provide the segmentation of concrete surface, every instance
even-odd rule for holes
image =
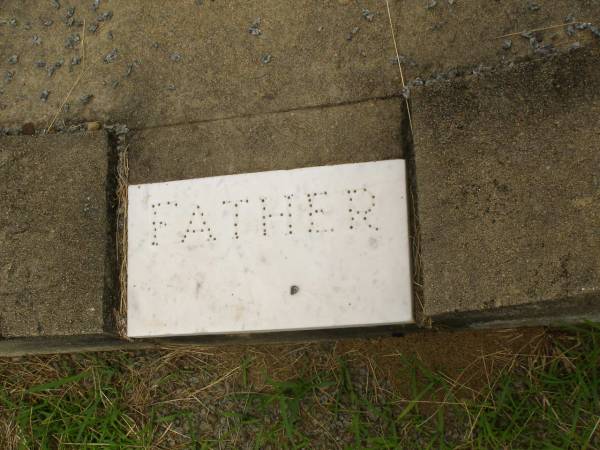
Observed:
[[[600,52],[596,49],[578,51],[557,58],[524,64],[498,73],[449,83],[442,83],[420,90],[413,99],[414,145],[418,202],[424,313],[436,320],[460,324],[541,316],[598,315],[600,308],[600,134],[599,122],[600,112]]]
[[[175,7],[158,0],[101,0],[99,9],[93,12],[90,0],[62,1],[58,10],[47,0],[2,0],[0,22],[0,125],[20,126],[27,121],[46,126],[65,100],[69,110],[61,114],[60,119],[127,123],[130,128],[144,128],[341,103],[397,95],[400,91],[398,68],[384,1],[366,0],[359,3],[348,0],[302,0],[283,3],[277,0],[230,1],[226,2],[182,0]],[[524,0],[456,0],[451,5],[445,0],[438,0],[433,9],[426,0],[390,0],[391,13],[407,78],[438,76],[442,72],[455,76],[479,66],[502,64],[528,56],[538,56],[528,39],[514,35],[511,48],[505,51],[502,34],[563,24],[567,15],[581,21],[600,22],[600,3],[593,0],[536,0],[534,9]],[[535,34],[541,45],[551,44],[562,51],[577,42],[585,45],[594,39],[588,29],[569,37],[561,27]],[[248,32],[258,17],[260,36]],[[68,6],[75,6],[74,16],[67,19]],[[81,58],[79,65],[71,65],[72,58]],[[46,101],[40,98],[45,90],[48,94]],[[62,60],[62,67],[49,70]],[[106,20],[97,21],[104,14]]]
[[[0,260],[0,336],[7,337],[97,334],[106,331],[108,311],[113,294],[113,279],[115,263],[113,256],[114,234],[109,216],[112,206],[107,201],[110,195],[109,168],[109,153],[106,133],[100,132],[89,134],[67,134],[36,137],[0,137]]]
[[[129,145],[129,183],[135,184],[283,169],[399,158],[403,157],[403,139],[401,130],[403,102],[398,98],[339,106],[318,108],[283,113],[259,115],[245,118],[211,121],[193,124],[136,131],[131,134]]]

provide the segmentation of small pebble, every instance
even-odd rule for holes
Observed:
[[[410,88],[408,86],[404,86],[402,89],[402,95],[407,101],[410,97]]]
[[[263,54],[260,59],[261,63],[263,64],[267,64],[271,61],[272,57],[270,54]]]
[[[569,51],[575,50],[581,48],[581,46],[580,42],[573,42],[569,47]]]
[[[115,89],[120,85],[118,84],[120,84],[118,80],[112,80],[111,85],[112,88]]]
[[[564,22],[567,23],[571,23],[575,21],[575,18],[573,14],[569,14],[569,15],[565,17]]]
[[[42,41],[42,40],[38,35],[34,35],[32,38],[32,43],[35,45],[41,45]]]
[[[4,81],[7,83],[12,81],[14,77],[14,72],[8,71],[6,71],[4,77]]]
[[[251,35],[258,36],[262,34],[260,27],[261,22],[261,18],[257,17],[249,28],[248,31]]]
[[[504,40],[502,47],[504,50],[508,50],[512,48],[512,41],[511,39],[508,39]]]
[[[577,30],[585,30],[590,28],[591,27],[591,23],[579,23],[575,25],[575,26]]]
[[[36,67],[41,68],[45,68],[47,64],[46,61],[40,60],[39,60],[35,62]]]
[[[126,75],[124,76],[128,77],[130,76],[132,72],[134,67],[134,63],[129,63],[127,64],[127,68]]]
[[[363,9],[362,12],[362,17],[369,22],[372,22],[376,14],[367,9]]]
[[[107,63],[111,63],[115,61],[117,59],[118,55],[118,50],[115,48],[104,57],[104,62]]]
[[[167,86],[167,90],[172,91],[176,90],[176,88],[174,84],[170,84],[168,85]]]
[[[170,55],[170,59],[175,62],[180,62],[182,59],[181,53],[175,52]]]
[[[50,92],[48,90],[44,90],[40,95],[40,99],[44,102],[46,102],[48,99]]]
[[[8,63],[13,65],[18,63],[19,58],[18,55],[13,55],[8,58]]]
[[[157,42],[154,42],[152,45],[153,48],[158,49],[160,46],[161,45]]]
[[[60,9],[61,6],[58,0],[51,0],[52,7],[54,7],[56,9]]]
[[[42,23],[42,25],[46,27],[50,27],[53,23],[53,20],[49,19],[41,19]]]
[[[97,30],[99,25],[96,23],[94,23],[88,26],[88,31],[92,33],[96,33]]]
[[[432,9],[436,7],[437,5],[437,0],[429,0],[427,3],[425,8],[428,9]]]
[[[93,98],[94,96],[91,94],[88,94],[84,95],[79,98],[79,102],[83,105],[85,105],[89,103]]]
[[[528,5],[527,6],[528,10],[533,12],[541,9],[541,6],[538,4],[532,1],[528,1]]]
[[[113,32],[112,31],[108,31],[106,36],[109,40],[113,40],[114,38]]]
[[[64,63],[64,61],[63,60],[59,60],[53,64],[47,69],[48,75],[48,77],[52,77],[58,68],[59,69]]]
[[[290,288],[290,295],[295,295],[299,292],[300,288],[298,286],[294,285],[293,284]]]
[[[101,124],[98,122],[88,122],[86,125],[87,130],[90,131],[96,131],[101,129]]]
[[[74,16],[75,12],[75,7],[69,7],[68,9],[67,7],[66,17],[68,18],[72,18]]]
[[[574,25],[568,25],[565,30],[566,35],[570,37],[572,37],[576,35],[576,29],[572,26]]]
[[[113,16],[113,12],[111,11],[107,11],[97,16],[96,20],[99,22],[103,22],[106,21],[111,20]]]
[[[65,48],[72,49],[73,49],[78,45],[81,40],[81,38],[79,34],[71,34],[65,41]]]
[[[15,27],[17,26],[17,20],[15,18],[11,18],[8,23],[9,23],[10,26]]]
[[[358,33],[359,29],[359,27],[354,27],[351,31],[346,37],[347,42],[348,41],[351,41],[356,34]]]
[[[93,11],[97,11],[100,5],[100,0],[95,0],[92,2],[91,9]]]
[[[24,26],[25,31],[26,30],[30,30],[32,27],[31,28],[31,24],[30,22],[26,22]]]

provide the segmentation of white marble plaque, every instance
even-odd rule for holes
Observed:
[[[133,337],[166,336],[348,327],[406,323],[413,322],[405,170],[405,160],[382,161],[245,174],[130,186],[128,220],[128,336]]]

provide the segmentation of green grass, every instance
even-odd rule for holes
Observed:
[[[442,371],[432,370],[415,356],[401,356],[401,370],[390,380],[378,378],[376,367],[371,373],[349,356],[338,356],[315,368],[309,364],[312,357],[308,351],[289,375],[277,378],[273,367],[259,367],[251,355],[243,355],[233,368],[216,356],[201,354],[151,357],[147,355],[120,353],[88,355],[79,359],[56,357],[25,362],[20,374],[15,368],[2,373],[0,396],[0,417],[15,436],[6,436],[4,441],[17,448],[131,448],[353,448],[566,448],[591,449],[600,447],[600,326],[591,324],[549,334],[524,354],[493,355],[475,362],[484,368],[477,379],[450,378]],[[40,381],[24,386],[18,378]]]

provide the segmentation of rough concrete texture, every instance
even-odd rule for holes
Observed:
[[[101,132],[90,134],[67,134],[36,137],[0,137],[0,333],[2,337],[94,334],[105,332],[105,312],[111,293],[112,268],[116,263],[111,257],[114,241],[108,217],[107,188],[109,158],[106,134]]]
[[[92,1],[2,0],[0,18],[0,125],[20,126],[27,121],[46,126],[66,99],[65,107],[59,119],[113,121],[126,123],[132,128],[167,125],[332,104],[397,95],[400,91],[398,68],[384,1],[370,0],[355,2],[348,0],[302,0],[291,2],[275,0],[230,1],[226,2],[187,0],[178,2],[176,7],[159,0],[102,0],[94,11]],[[535,34],[535,46],[526,38],[513,35],[510,49],[504,49],[504,40],[495,37],[508,33],[563,24],[567,16],[580,21],[600,22],[600,2],[593,0],[505,0],[501,1],[479,0],[389,0],[397,41],[407,78],[438,76],[441,71],[455,75],[481,65],[497,65],[540,53],[533,48],[550,44],[561,51],[578,42],[584,46],[595,39],[589,29],[567,34],[564,26]],[[72,18],[68,9],[75,7]]]
[[[599,315],[600,309],[600,126],[600,51],[588,48],[552,59],[527,63],[492,74],[449,83],[442,83],[420,90],[412,99],[418,211],[421,238],[420,253],[423,276],[424,312],[435,320],[457,323],[530,318],[537,316]]]
[[[403,103],[398,97],[386,100],[370,101],[348,105],[260,115],[239,119],[221,120],[171,127],[142,130],[132,133],[129,144],[129,182],[133,184],[271,170],[399,158],[403,157],[401,125],[402,119]]]

